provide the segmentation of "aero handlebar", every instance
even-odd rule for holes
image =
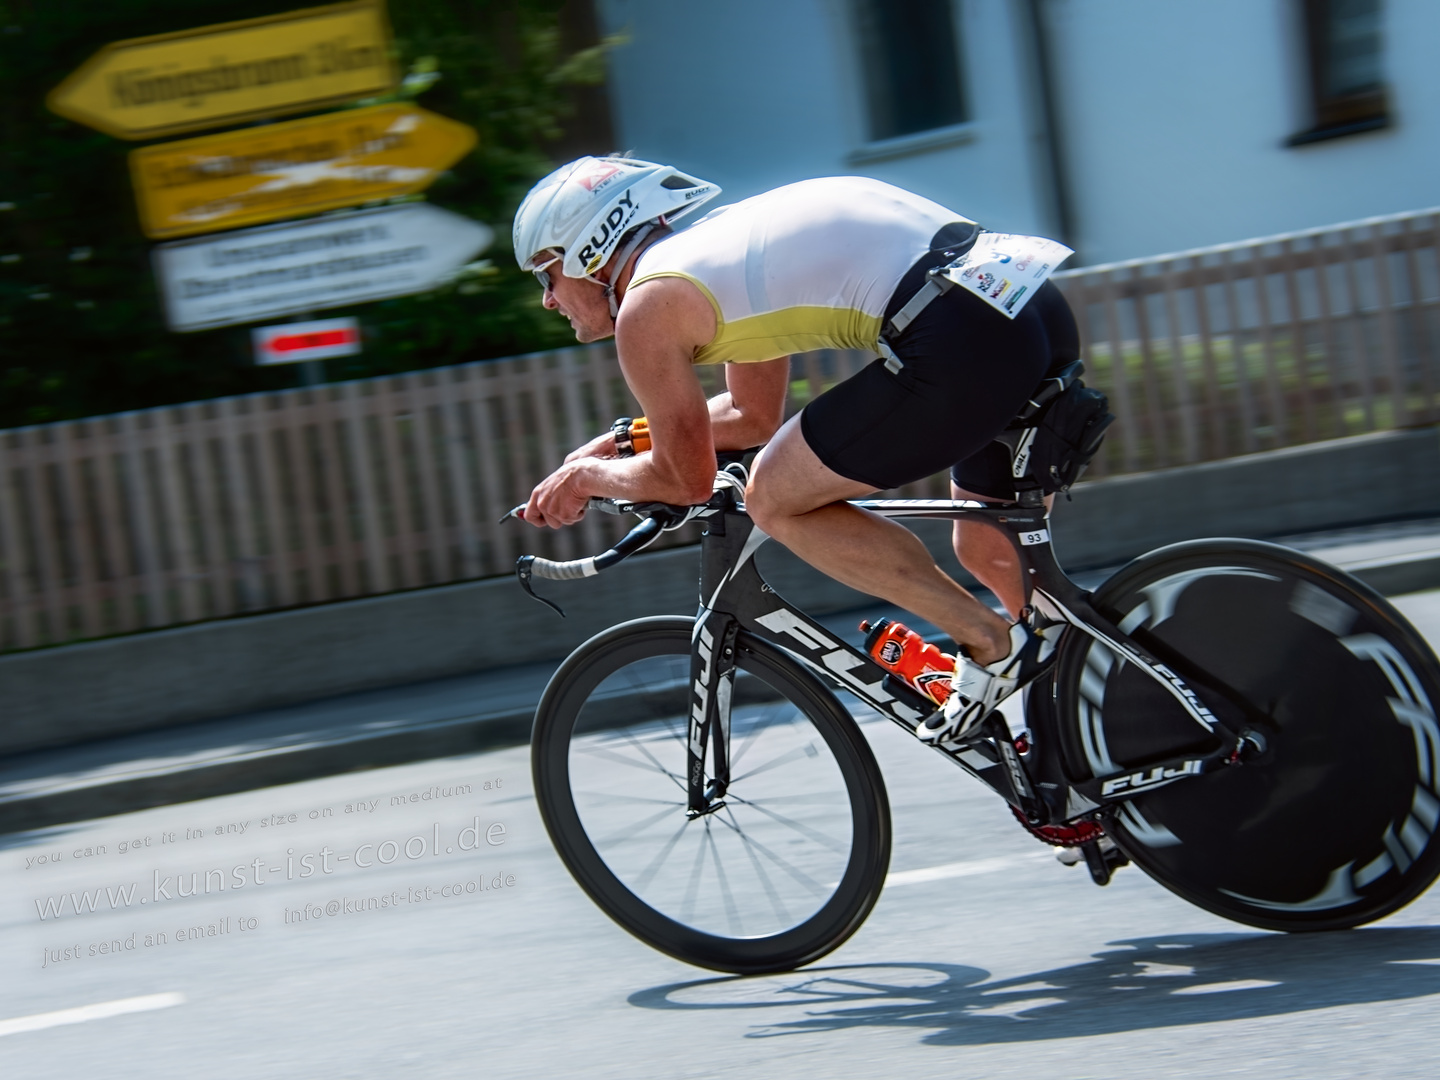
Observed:
[[[536,594],[531,585],[532,576],[550,580],[577,580],[594,576],[603,570],[609,569],[652,543],[662,532],[680,526],[704,506],[683,507],[657,503],[629,503],[606,499],[590,499],[589,508],[614,514],[637,513],[644,519],[611,548],[597,555],[569,561],[555,561],[531,555],[520,556],[516,564],[516,575],[521,585],[530,596],[546,604],[563,616],[564,612],[558,605]],[[523,517],[523,507],[517,507],[505,517]]]
[[[708,502],[689,507],[655,502],[632,503],[613,499],[590,498],[588,508],[614,514],[635,513],[644,519],[611,548],[595,556],[560,562],[529,555],[522,556],[517,560],[516,575],[526,593],[564,615],[558,605],[535,594],[531,585],[532,576],[550,580],[577,580],[590,577],[610,568],[649,545],[663,532],[677,528],[707,510],[713,513],[728,499],[743,495],[746,473],[742,465],[734,463],[717,472],[713,495]],[[523,516],[524,505],[513,508],[502,520]]]
[[[516,570],[526,577],[521,567],[527,567],[530,574],[549,580],[574,580],[594,576],[602,570],[607,569],[648,545],[663,531],[663,525],[659,517],[646,517],[613,547],[598,555],[580,559],[558,562],[531,555],[521,556]]]

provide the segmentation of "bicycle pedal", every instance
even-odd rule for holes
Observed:
[[[1078,865],[1084,861],[1085,857],[1080,844],[1061,848],[1056,853],[1057,861],[1066,866],[1073,866]],[[1118,849],[1110,837],[1102,835],[1095,842],[1099,847],[1100,852],[1108,858],[1112,852],[1118,853]]]
[[[1130,860],[1114,843],[1109,837],[1103,836],[1095,841],[1088,841],[1069,851],[1074,851],[1078,854],[1072,861],[1060,860],[1068,865],[1074,865],[1084,861],[1095,884],[1103,887],[1110,882],[1114,870],[1129,864]]]

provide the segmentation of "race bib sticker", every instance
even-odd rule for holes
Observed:
[[[945,277],[975,294],[1012,320],[1061,263],[1072,254],[1074,250],[1056,241],[1034,236],[986,232],[980,235],[968,253],[956,264],[942,271]]]
[[[1033,546],[1050,542],[1050,535],[1047,528],[1034,531],[1024,532],[1019,534],[1020,543],[1025,546]]]

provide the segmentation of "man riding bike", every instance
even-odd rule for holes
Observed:
[[[535,526],[561,527],[579,521],[591,496],[686,505],[710,498],[718,451],[765,445],[751,471],[744,504],[759,528],[835,580],[920,615],[953,637],[958,646],[957,669],[945,708],[919,729],[921,738],[935,743],[963,739],[1005,698],[1046,670],[1052,647],[1020,619],[1028,595],[1008,536],[981,522],[956,522],[954,545],[960,562],[999,597],[1016,622],[1009,624],[937,567],[923,543],[907,529],[846,502],[950,468],[954,498],[1012,501],[1009,453],[994,441],[1048,374],[1078,357],[1078,329],[1062,294],[1046,281],[1012,318],[964,288],[941,290],[915,314],[906,304],[926,285],[928,269],[951,263],[976,240],[978,225],[938,204],[880,181],[853,177],[822,178],[788,185],[713,211],[678,233],[672,225],[720,193],[719,187],[663,165],[620,157],[586,158],[565,165],[535,185],[515,215],[515,257],[544,286],[544,305],[567,317],[581,343],[614,336],[623,376],[646,413],[642,422],[624,421],[574,452],[533,490],[523,517]],[[884,355],[782,423],[791,353],[824,348],[867,349]],[[726,363],[726,392],[706,401],[694,364]]]

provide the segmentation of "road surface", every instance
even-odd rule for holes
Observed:
[[[817,966],[788,975],[739,980],[691,969],[635,942],[589,903],[553,855],[530,796],[527,750],[519,748],[334,777],[167,807],[0,841],[0,1076],[8,1078],[318,1078],[741,1077],[1213,1077],[1433,1077],[1440,1054],[1440,894],[1434,890],[1382,924],[1345,934],[1293,936],[1254,932],[1194,909],[1127,867],[1103,890],[1023,833],[996,799],[893,727],[864,724],[888,781],[896,833],[891,879],[872,917],[852,940]],[[1440,592],[1397,599],[1432,641],[1440,641]]]

